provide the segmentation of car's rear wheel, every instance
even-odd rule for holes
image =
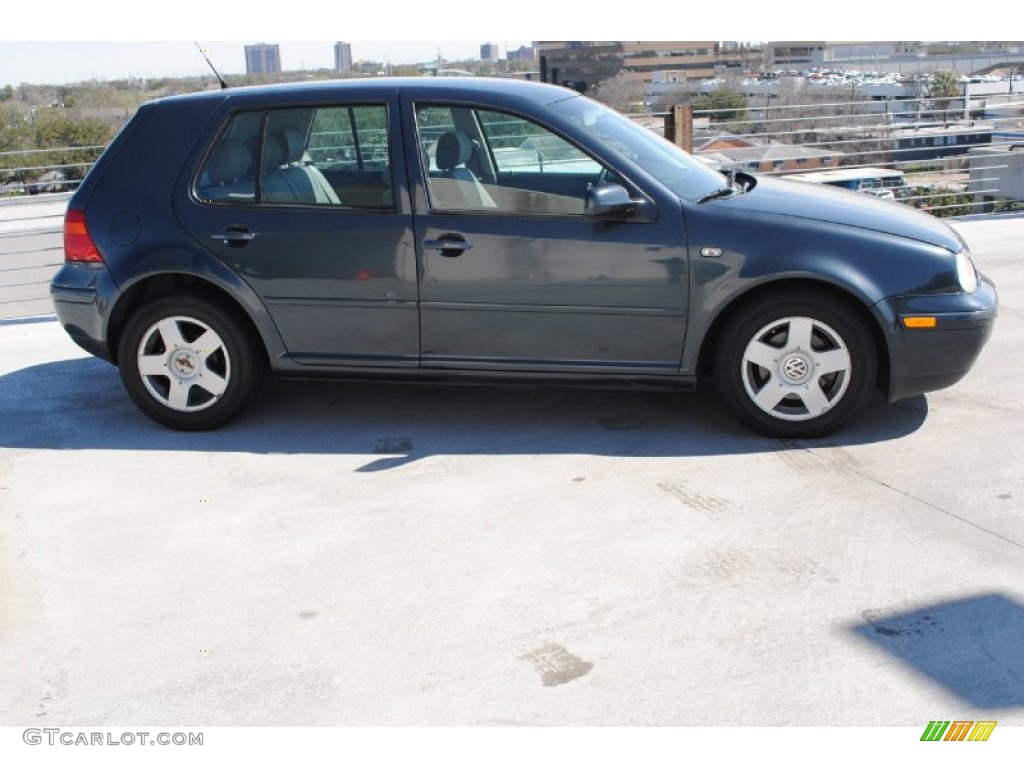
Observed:
[[[236,416],[258,392],[265,370],[264,358],[250,329],[234,314],[201,297],[183,294],[163,298],[143,307],[128,320],[118,346],[118,361],[122,381],[131,398],[146,415],[162,425],[179,430],[204,430],[217,428]]]
[[[743,422],[767,436],[782,438],[809,438],[827,435],[847,423],[869,400],[877,379],[877,355],[870,331],[857,311],[840,298],[822,298],[804,291],[789,291],[760,298],[736,314],[722,332],[716,354],[715,373],[720,395]]]

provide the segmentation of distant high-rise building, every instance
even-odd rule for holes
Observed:
[[[541,80],[585,91],[604,80],[621,74],[638,81],[649,80],[652,72],[668,72],[680,80],[709,78],[721,73],[742,73],[755,70],[761,65],[761,52],[759,48],[725,49],[716,41],[551,41],[539,41],[538,48]]]
[[[480,59],[484,61],[497,61],[500,57],[500,50],[498,44],[488,43],[480,46]]]
[[[260,74],[281,73],[280,53],[278,44],[260,44],[245,46],[246,70],[247,74]]]
[[[339,72],[344,72],[350,70],[353,63],[350,43],[342,42],[336,42],[334,48],[335,70]]]
[[[515,50],[510,50],[506,52],[506,58],[511,61],[519,60],[526,61],[535,61],[537,57],[537,51],[536,47],[532,45],[528,46],[525,45]]]

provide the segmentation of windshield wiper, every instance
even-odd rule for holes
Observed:
[[[718,189],[700,198],[697,202],[700,204],[719,198],[731,196],[736,193],[734,187],[731,186]]]
[[[716,190],[700,198],[697,202],[700,204],[719,198],[732,196],[734,194],[745,191],[745,186],[736,184],[736,172],[731,170],[726,172],[726,176],[727,186]]]

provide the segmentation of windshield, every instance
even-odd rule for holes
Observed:
[[[634,162],[683,199],[695,201],[729,186],[726,178],[670,142],[616,112],[593,100],[580,96],[560,101],[549,106],[556,112],[572,121],[611,152]]]

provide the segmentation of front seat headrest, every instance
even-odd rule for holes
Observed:
[[[462,131],[451,131],[442,135],[437,142],[435,158],[438,168],[444,171],[449,171],[468,162],[472,154],[473,146],[469,138]]]

